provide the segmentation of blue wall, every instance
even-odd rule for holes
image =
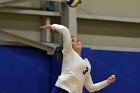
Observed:
[[[32,47],[10,46],[0,46],[0,93],[51,93],[52,88],[53,88],[59,74],[60,74],[61,70],[61,66],[62,62],[58,61],[58,59],[54,56],[47,55],[47,53],[46,52]],[[91,50],[87,48],[84,48],[82,52],[82,58],[87,57],[91,63],[92,69],[91,75],[94,82],[95,83],[103,80],[110,76],[111,74],[115,74],[117,78],[117,81],[113,84],[112,85],[107,87],[100,91],[94,93],[139,93],[140,74],[139,73],[140,67],[139,69],[140,63],[140,53],[132,52],[105,51],[99,50]],[[83,93],[88,93],[85,89]]]

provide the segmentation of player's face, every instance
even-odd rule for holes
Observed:
[[[72,46],[75,51],[81,52],[82,46],[82,45],[79,39],[75,38],[72,38]]]

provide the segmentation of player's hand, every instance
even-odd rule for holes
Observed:
[[[39,27],[43,29],[45,28],[50,30],[54,30],[53,29],[51,25],[46,25]]]
[[[116,79],[115,75],[111,75],[107,80],[107,82],[111,84],[112,83],[114,83]]]

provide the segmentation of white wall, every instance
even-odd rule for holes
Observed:
[[[14,6],[27,7],[40,8],[40,4],[41,0],[13,0],[13,1],[2,4],[0,5],[7,6]]]
[[[39,30],[40,24],[40,17],[36,16],[22,15],[10,14],[6,14],[0,13],[0,29],[2,29],[12,33],[14,33],[21,36],[37,41],[40,41],[40,28]]]
[[[101,15],[112,16],[127,17],[133,17],[140,18],[140,11],[139,13],[140,8],[139,3],[140,5],[140,0],[83,0],[83,2],[78,8],[80,12],[83,12],[96,15]]]
[[[126,37],[120,37],[110,36],[106,36],[92,35],[87,35],[79,34],[78,36],[83,44],[87,45],[100,46],[104,46],[115,47],[119,47],[134,48],[140,48],[140,38],[136,38]]]
[[[139,7],[140,1],[138,0],[83,0],[82,4],[77,7],[78,8],[78,12],[81,12],[89,14],[98,15],[113,16],[125,17],[140,18],[140,14],[139,9],[140,11],[140,5]],[[16,2],[12,2],[7,5],[15,6],[19,6],[28,7],[40,8],[41,4],[41,0],[13,0]]]
[[[136,48],[140,48],[140,24],[129,23],[117,22],[104,21],[94,20],[84,20],[78,19],[78,36],[84,44],[92,45],[96,46],[100,46],[119,47]],[[86,13],[96,15],[101,15],[125,17],[131,17],[140,18],[140,13],[139,11],[140,7],[139,5],[140,1],[138,0],[123,0],[125,1],[119,0],[83,0],[83,2],[78,8],[78,12]],[[0,13],[0,29],[3,29],[8,31],[25,37],[36,41],[40,41],[40,31],[39,27],[40,25],[41,17],[38,16],[24,15],[8,14]],[[15,3],[12,3],[12,6],[22,6],[27,7],[40,8],[40,1],[36,0],[16,0],[19,2]],[[55,19],[54,17],[53,23],[56,23]],[[59,19],[60,18],[57,18],[57,24]]]
[[[14,1],[12,0],[0,0],[0,3],[6,3],[4,2]]]

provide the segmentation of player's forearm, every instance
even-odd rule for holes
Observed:
[[[103,81],[92,85],[92,91],[97,91],[102,89],[109,85],[110,84],[106,81],[108,80],[105,80]]]
[[[67,32],[69,29],[66,27],[62,25],[57,24],[53,24],[52,27],[52,29],[57,31],[62,34],[66,34],[64,33]]]

